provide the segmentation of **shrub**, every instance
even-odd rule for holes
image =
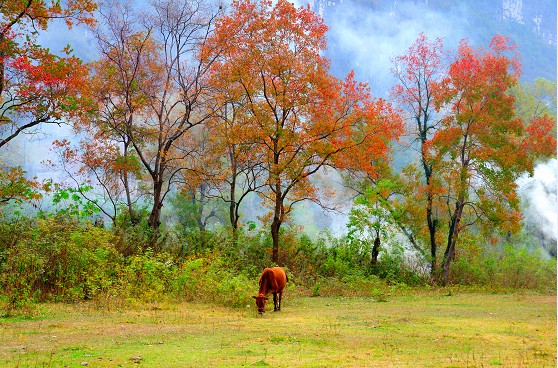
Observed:
[[[134,255],[127,258],[118,278],[118,292],[122,297],[136,299],[143,302],[154,302],[165,298],[165,294],[174,280],[178,269],[172,256],[167,253],[154,254],[150,248],[145,251]]]
[[[149,215],[150,213],[147,207],[134,207],[134,218],[131,218],[129,211],[121,207],[116,218],[113,230],[117,238],[115,245],[117,250],[124,256],[130,256],[136,254],[137,251],[144,251],[153,246],[153,231],[148,222]]]
[[[38,219],[34,221],[23,221],[24,226],[14,223],[2,224],[2,235],[11,240],[0,249],[0,285],[3,291],[6,311],[39,301],[72,301],[90,298],[110,288],[118,272],[121,259],[113,244],[113,235],[106,230],[79,224],[73,221],[52,217],[45,219]],[[18,235],[5,235],[8,228],[8,233]]]
[[[477,285],[500,288],[551,290],[556,290],[556,258],[545,259],[540,250],[530,249],[520,243],[511,243],[505,244],[500,247],[496,246],[490,249],[483,249],[479,242],[472,241],[460,250],[457,259],[453,262],[451,270],[451,282],[455,284],[468,285]]]
[[[251,297],[257,284],[250,276],[245,273],[236,271],[235,268],[229,266],[224,258],[216,253],[208,253],[202,257],[194,257],[189,259],[183,263],[178,274],[171,287],[171,293],[176,298],[189,301],[211,302],[226,306],[239,307],[244,306],[251,303]]]

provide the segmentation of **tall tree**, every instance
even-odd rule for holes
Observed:
[[[207,181],[213,189],[214,195],[228,204],[229,212],[229,220],[233,234],[233,239],[237,238],[241,215],[241,205],[248,195],[258,191],[265,185],[262,152],[258,148],[257,142],[252,140],[251,127],[245,120],[246,116],[245,111],[246,101],[238,94],[230,95],[228,82],[219,86],[214,83],[213,87],[217,100],[222,103],[212,116],[210,127],[210,137],[206,160],[206,167],[213,167],[213,170],[206,171]],[[223,155],[222,159],[214,159]]]
[[[514,48],[504,36],[493,37],[488,50],[473,50],[464,39],[453,56],[447,53],[448,63],[444,62],[446,53],[440,40],[431,42],[422,34],[404,55],[395,59],[394,73],[398,81],[392,92],[392,97],[407,114],[412,122],[409,129],[418,151],[418,160],[403,168],[398,177],[391,177],[390,190],[383,195],[379,189],[375,192],[380,198],[380,202],[415,248],[422,254],[421,247],[429,245],[432,281],[445,284],[449,281],[451,264],[455,257],[459,234],[472,227],[482,230],[489,237],[501,232],[518,230],[520,220],[515,181],[523,172],[531,172],[537,159],[547,157],[552,153],[555,142],[550,131],[553,124],[552,119],[540,116],[533,120],[523,120],[515,116],[514,101],[509,89],[517,84],[519,76],[519,56],[513,53]],[[445,244],[443,257],[437,251]],[[442,259],[442,270],[437,264]]]
[[[401,205],[406,207],[406,212],[424,211],[427,231],[427,237],[416,231],[417,227],[422,227],[422,223],[411,225],[413,223],[408,220],[404,226],[399,222],[412,243],[422,238],[430,250],[431,275],[436,275],[438,268],[437,258],[438,240],[439,236],[438,231],[440,219],[434,205],[436,194],[434,190],[433,180],[435,180],[433,163],[424,148],[426,143],[430,140],[438,128],[439,116],[435,110],[435,87],[444,76],[444,70],[445,53],[441,39],[430,41],[422,32],[418,38],[409,48],[404,55],[394,58],[393,63],[392,74],[396,77],[397,83],[392,89],[391,94],[392,98],[405,113],[408,120],[408,133],[411,139],[410,147],[416,148],[420,156],[421,175],[419,177],[424,185],[418,185],[408,191],[405,197],[407,201]],[[415,249],[421,246],[415,244]],[[414,181],[416,176],[412,175]]]
[[[199,0],[162,0],[152,3],[150,11],[138,15],[132,8],[117,2],[111,5],[103,18],[105,27],[99,29],[99,39],[101,58],[95,68],[95,76],[101,83],[96,89],[97,100],[103,112],[102,118],[97,120],[97,129],[119,142],[124,152],[119,152],[123,156],[130,157],[125,150],[132,150],[144,173],[143,179],[148,189],[151,207],[148,222],[153,232],[153,245],[156,246],[160,227],[161,209],[170,190],[182,180],[181,174],[196,147],[189,146],[196,139],[190,139],[189,134],[196,134],[194,129],[206,121],[214,109],[206,93],[205,75],[210,62],[197,58],[198,49],[212,32],[214,21],[220,10]]]
[[[213,68],[214,84],[227,83],[232,94],[242,96],[244,121],[249,127],[246,131],[248,140],[256,143],[263,159],[262,166],[265,171],[266,189],[260,192],[271,211],[272,261],[279,263],[279,230],[295,204],[302,200],[321,201],[319,192],[310,180],[311,176],[327,165],[343,165],[349,161],[341,158],[340,154],[359,146],[372,157],[377,158],[386,154],[389,140],[397,136],[400,120],[391,118],[387,103],[371,99],[367,86],[357,82],[351,72],[343,82],[329,74],[329,61],[322,56],[326,45],[325,33],[327,28],[322,19],[306,7],[296,8],[289,1],[279,0],[274,6],[271,1],[254,2],[244,0],[233,2],[231,13],[221,18],[207,48],[208,55],[218,49],[220,54]]]
[[[440,175],[440,197],[446,210],[447,236],[443,262],[442,283],[446,284],[449,280],[451,263],[455,257],[459,235],[466,227],[474,224],[489,233],[494,227],[506,231],[518,230],[521,218],[515,180],[524,172],[532,173],[537,159],[555,155],[556,139],[550,134],[554,122],[543,116],[529,122],[524,122],[515,116],[514,101],[509,89],[517,84],[520,75],[518,55],[507,56],[516,48],[504,36],[494,36],[487,50],[475,50],[466,41],[462,41],[458,49],[456,59],[450,66],[447,77],[440,83],[437,108],[446,112],[436,133],[428,144],[427,151]]]
[[[162,76],[158,46],[152,37],[152,27],[135,27],[140,23],[131,5],[114,1],[106,3],[99,11],[100,25],[93,30],[97,40],[100,59],[89,64],[93,77],[91,81],[92,94],[98,106],[95,116],[88,116],[80,127],[80,131],[85,137],[80,145],[80,149],[73,149],[74,153],[63,157],[74,160],[82,172],[93,173],[99,188],[103,189],[104,197],[108,198],[112,214],[101,204],[102,210],[114,220],[122,203],[128,212],[128,217],[134,225],[138,220],[134,205],[141,193],[133,194],[138,191],[134,179],[141,179],[143,174],[132,141],[138,119],[143,118],[149,109],[149,100],[145,94],[153,95]]]

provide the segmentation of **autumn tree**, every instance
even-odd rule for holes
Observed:
[[[88,0],[71,0],[64,2],[52,2],[41,0],[0,1],[0,149],[22,134],[34,134],[40,131],[43,124],[68,122],[89,108],[87,96],[82,94],[86,85],[87,70],[80,60],[73,55],[69,46],[61,50],[61,55],[57,55],[40,45],[37,40],[39,32],[46,30],[51,22],[57,19],[63,19],[70,28],[75,24],[90,24],[94,22],[93,13],[96,7],[95,2]],[[24,178],[25,172],[18,168],[2,168],[0,174],[0,198],[2,202],[13,199],[30,199],[30,190],[35,184]]]
[[[197,50],[212,31],[214,20],[220,10],[197,0],[163,0],[152,3],[148,12],[139,14],[130,6],[116,2],[109,6],[102,17],[103,23],[97,32],[101,57],[93,66],[94,76],[94,92],[101,114],[89,122],[93,128],[91,138],[112,141],[118,148],[118,155],[123,166],[122,175],[132,172],[137,162],[151,207],[148,223],[153,232],[152,236],[155,247],[158,237],[162,208],[171,189],[178,184],[195,147],[189,144],[197,141],[189,137],[195,129],[206,121],[212,110],[210,98],[206,98],[204,76],[210,63],[197,58]]]
[[[505,231],[515,231],[519,229],[521,216],[515,181],[525,172],[532,173],[537,160],[555,155],[556,140],[550,133],[555,123],[546,116],[524,122],[515,116],[514,101],[509,89],[518,83],[520,73],[518,55],[512,53],[516,47],[504,36],[494,36],[488,50],[474,49],[465,41],[460,43],[455,61],[450,65],[447,76],[440,82],[437,109],[447,111],[431,141],[427,145],[428,156],[433,157],[435,167],[440,174],[440,197],[445,213],[447,236],[443,261],[442,284],[448,284],[451,264],[455,257],[460,233],[469,226],[476,225],[487,234],[492,234],[494,228]]]
[[[403,169],[398,178],[393,180],[395,190],[382,197],[382,202],[400,228],[409,238],[412,244],[429,246],[432,277],[443,284],[449,282],[451,264],[455,257],[459,238],[469,227],[481,230],[488,237],[494,237],[499,232],[518,230],[520,217],[515,181],[522,173],[531,172],[537,159],[547,157],[553,153],[555,141],[550,133],[553,121],[543,116],[526,122],[516,116],[510,89],[518,83],[519,75],[518,55],[513,53],[514,47],[504,36],[494,36],[488,50],[472,48],[466,41],[462,41],[451,62],[445,66],[442,62],[442,41],[431,42],[422,34],[404,56],[395,59],[394,71],[398,81],[392,95],[397,103],[405,109],[414,123],[412,133],[416,138],[419,164],[412,163]],[[438,255],[436,250],[445,244],[443,256]],[[442,270],[438,269],[437,262],[442,257]]]
[[[90,63],[92,96],[97,105],[95,115],[89,115],[77,126],[78,136],[82,138],[80,144],[72,144],[68,141],[58,143],[63,167],[78,167],[77,176],[93,183],[102,190],[96,192],[98,205],[105,215],[115,221],[121,208],[125,208],[128,212],[127,216],[133,225],[139,221],[135,205],[143,194],[139,189],[139,183],[142,178],[141,165],[132,143],[132,129],[136,120],[143,115],[148,108],[148,100],[144,95],[161,79],[157,46],[151,35],[152,29],[139,30],[134,27],[139,21],[131,5],[115,1],[106,3],[99,11],[100,25],[93,30],[97,41],[100,58]]]
[[[445,71],[445,53],[441,39],[430,41],[422,32],[418,38],[409,48],[404,55],[394,58],[392,72],[396,79],[397,83],[391,90],[391,96],[398,106],[404,111],[408,122],[407,129],[409,147],[417,151],[420,158],[420,167],[416,171],[406,170],[406,182],[414,182],[417,177],[424,179],[418,181],[423,182],[425,186],[399,186],[398,192],[403,195],[404,200],[389,207],[391,213],[397,212],[397,217],[402,219],[406,217],[405,225],[401,226],[416,250],[421,248],[420,242],[426,244],[430,251],[431,272],[434,276],[437,272],[437,254],[439,235],[438,231],[440,219],[434,205],[435,195],[433,181],[435,177],[433,163],[424,148],[425,144],[432,138],[438,127],[439,117],[435,110],[435,90]],[[417,211],[424,211],[426,223],[412,221],[413,216],[409,216]],[[427,233],[422,232],[421,229],[426,229]]]
[[[213,90],[216,98],[220,103],[210,120],[208,149],[205,158],[205,167],[212,169],[204,171],[206,181],[212,190],[212,196],[220,199],[228,205],[229,220],[234,239],[236,240],[241,218],[241,205],[250,194],[258,192],[265,184],[264,178],[265,174],[263,166],[264,159],[262,150],[258,150],[258,145],[252,136],[251,127],[246,120],[247,116],[245,111],[246,101],[239,91],[229,90],[229,84],[225,82],[218,86],[219,80],[213,80]]]
[[[74,24],[90,24],[94,22],[93,13],[96,8],[95,2],[90,0],[47,1],[43,0],[0,1],[0,147],[4,146],[22,133],[34,133],[45,123],[60,123],[74,118],[86,101],[82,93],[87,82],[87,69],[77,57],[71,55],[71,48],[68,46],[62,50],[62,55],[56,55],[36,42],[39,32],[46,30],[51,22],[57,19],[63,19],[70,29]]]
[[[254,142],[254,150],[259,152],[265,176],[265,190],[260,191],[265,204],[271,209],[272,262],[279,263],[279,230],[295,204],[303,200],[322,201],[319,191],[310,180],[311,176],[327,165],[337,165],[341,167],[349,162],[348,156],[343,159],[340,154],[358,147],[368,154],[366,162],[371,162],[370,158],[379,158],[386,154],[389,141],[397,135],[400,120],[390,118],[386,102],[371,99],[367,86],[357,82],[351,72],[344,80],[338,80],[329,74],[329,62],[323,55],[326,44],[325,33],[327,29],[322,19],[307,7],[296,8],[286,0],[280,0],[274,5],[269,1],[254,2],[244,0],[233,2],[231,12],[220,19],[206,50],[207,54],[219,49],[219,55],[212,69],[213,75],[212,84],[222,87],[225,82],[231,95],[240,96],[242,120],[247,127],[244,141]]]

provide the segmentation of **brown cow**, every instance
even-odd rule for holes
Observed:
[[[258,296],[254,296],[258,309],[258,313],[261,314],[265,311],[265,305],[268,298],[269,294],[273,294],[274,307],[274,311],[280,311],[281,307],[282,292],[288,281],[287,275],[284,269],[279,267],[274,267],[272,268],[265,268],[263,271],[259,281],[260,288],[259,289]]]

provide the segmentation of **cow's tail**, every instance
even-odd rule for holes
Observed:
[[[288,273],[285,271],[286,282],[289,282]]]

